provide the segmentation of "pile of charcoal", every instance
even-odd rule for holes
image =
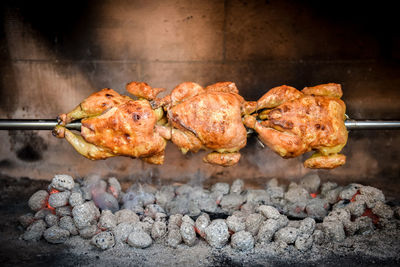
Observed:
[[[36,213],[30,213],[20,216],[19,221],[26,229],[21,238],[27,241],[37,241],[43,238],[50,243],[64,243],[72,236],[79,236],[100,249],[109,249],[116,245],[126,243],[135,248],[145,248],[151,246],[153,242],[162,243],[174,248],[181,246],[194,246],[202,239],[215,248],[221,248],[229,244],[235,250],[250,250],[258,244],[274,242],[282,248],[292,245],[302,251],[308,250],[314,245],[321,245],[327,242],[343,242],[347,236],[370,233],[378,229],[395,229],[399,227],[400,208],[386,205],[385,196],[379,189],[359,184],[352,184],[343,187],[331,182],[321,183],[319,176],[315,174],[309,174],[302,178],[298,184],[293,182],[287,186],[279,184],[277,179],[268,180],[265,189],[245,189],[243,180],[237,179],[230,185],[226,183],[217,183],[208,189],[187,184],[178,186],[163,186],[158,189],[151,185],[135,183],[124,193],[117,178],[100,179],[95,177],[74,180],[70,175],[56,175],[46,190],[40,190],[33,194],[29,200],[29,207]]]

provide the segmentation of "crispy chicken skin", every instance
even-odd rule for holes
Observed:
[[[104,89],[101,91],[93,94],[86,99],[76,108],[69,113],[60,115],[61,122],[53,132],[55,136],[62,138],[66,138],[80,154],[92,160],[103,159],[114,156],[127,156],[136,158],[140,158],[147,162],[155,164],[162,164],[164,159],[164,152],[166,144],[166,140],[154,130],[157,122],[160,118],[160,113],[152,108],[147,100],[134,100],[126,96],[122,96],[110,89]],[[75,134],[62,126],[71,121],[82,118],[81,136]]]
[[[342,96],[341,85],[332,83],[320,85],[313,87],[307,87],[301,92],[292,87],[284,86],[276,87],[272,89],[257,101],[257,108],[258,112],[256,116],[246,115],[243,121],[246,126],[255,130],[258,134],[262,142],[268,146],[282,157],[287,158],[296,157],[311,150],[316,151],[312,157],[305,161],[304,166],[308,168],[322,168],[331,169],[345,164],[345,155],[338,154],[345,145],[347,141],[348,134],[344,123],[345,117],[345,105],[343,101],[338,98]],[[262,121],[257,121],[256,117],[257,116]]]
[[[240,158],[238,151],[246,145],[247,137],[247,133],[242,121],[242,107],[245,101],[238,93],[238,91],[234,83],[228,82],[217,83],[204,88],[197,84],[192,82],[185,82],[174,88],[171,94],[161,99],[156,99],[151,103],[154,108],[163,106],[167,113],[168,121],[168,126],[161,126],[164,138],[169,139],[180,148],[183,153],[187,153],[189,151],[196,152],[201,149],[208,149],[214,151],[206,156],[203,160],[209,163],[225,166],[230,166],[236,164]]]

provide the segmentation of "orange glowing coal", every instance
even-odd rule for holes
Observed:
[[[317,197],[317,193],[310,193],[310,195],[312,198],[316,198]]]
[[[362,216],[366,216],[372,219],[373,224],[376,224],[374,225],[378,224],[379,220],[379,217],[372,212],[372,209],[368,208],[367,208],[362,215]]]
[[[353,202],[355,201],[356,196],[360,194],[360,193],[358,190],[353,196],[350,201]]]
[[[49,192],[50,196],[52,194],[57,193],[60,191],[56,189],[51,189],[50,194]]]
[[[48,201],[48,198],[46,202],[46,207],[50,210],[55,214],[55,208],[50,205]],[[60,192],[58,191],[60,190],[52,189],[51,189],[49,193],[50,195],[56,193]]]

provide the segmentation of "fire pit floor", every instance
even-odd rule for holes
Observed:
[[[247,265],[266,266],[306,265],[333,266],[341,265],[384,266],[395,266],[400,264],[400,229],[376,230],[367,235],[356,235],[346,238],[345,242],[337,243],[333,242],[328,245],[319,246],[315,245],[310,251],[302,252],[291,246],[282,249],[273,244],[257,244],[254,249],[247,252],[239,252],[234,250],[229,246],[219,249],[212,248],[203,240],[193,247],[182,244],[175,249],[164,245],[155,243],[147,249],[135,249],[126,244],[120,244],[103,252],[90,245],[88,240],[84,240],[77,236],[69,239],[66,243],[56,245],[48,243],[43,239],[38,242],[27,242],[19,238],[25,230],[16,223],[20,215],[29,212],[29,208],[26,204],[32,193],[47,186],[49,181],[38,181],[27,179],[15,179],[1,176],[0,183],[0,215],[2,219],[0,225],[0,260],[3,266],[19,265],[30,266],[42,265],[73,266],[79,265],[90,266],[176,266],[196,265],[201,266],[243,266]]]

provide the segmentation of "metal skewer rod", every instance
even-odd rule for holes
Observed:
[[[0,119],[0,130],[51,130],[58,124],[57,120],[51,119]],[[79,122],[74,122],[67,125],[66,126],[68,129],[79,130],[81,129],[81,123]]]
[[[57,124],[57,120],[45,119],[0,119],[0,130],[52,130]],[[379,129],[400,129],[400,121],[394,121],[372,120],[346,120],[345,124],[348,130],[356,130]],[[79,131],[81,128],[81,122],[74,122],[67,125],[66,124],[66,128]]]

